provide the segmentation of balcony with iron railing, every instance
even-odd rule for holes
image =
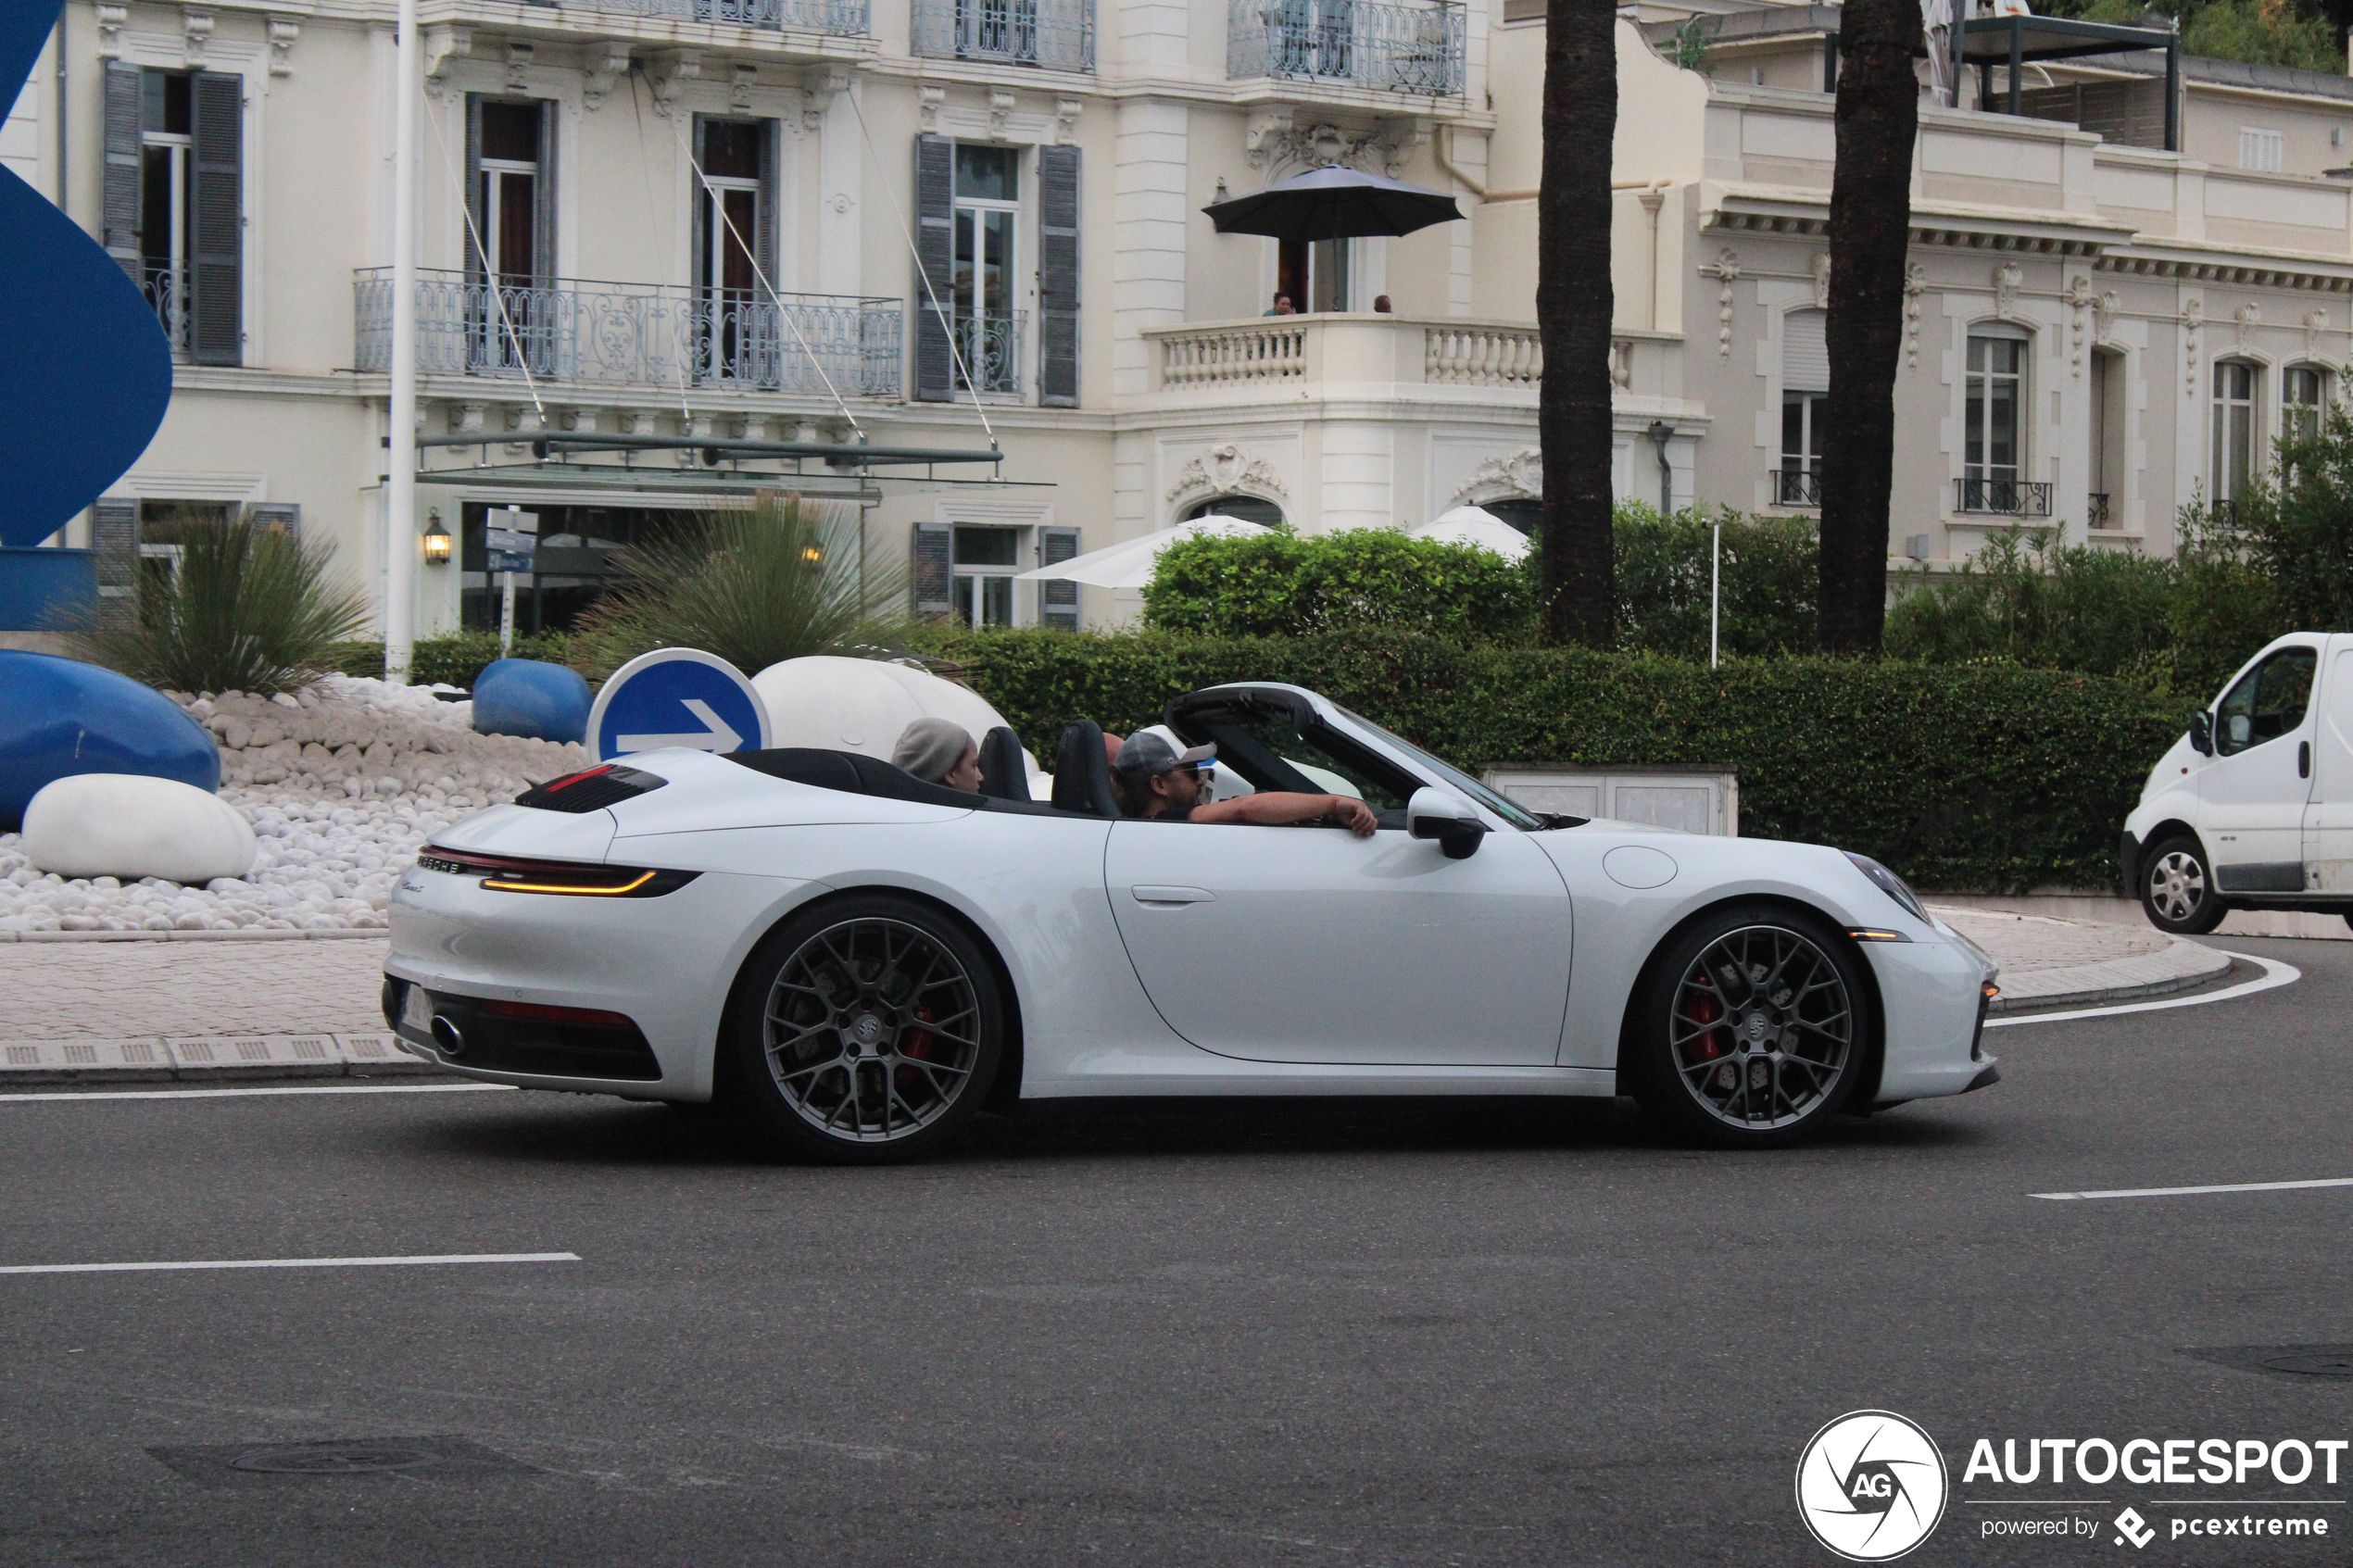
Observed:
[[[1768,470],[1768,480],[1771,489],[1771,504],[1780,508],[1797,509],[1818,509],[1821,504],[1819,464],[1803,465],[1793,459],[1781,467]]]
[[[638,19],[654,25],[683,22],[731,25],[774,32],[803,32],[840,38],[865,38],[871,33],[871,0],[523,0],[521,21],[526,30],[544,17],[558,24],[570,20],[561,13],[578,12],[603,19]],[[501,20],[517,20],[510,6],[496,6]],[[472,8],[461,3],[458,8],[461,14]],[[577,25],[588,25],[585,16]]]
[[[2087,493],[2086,527],[2092,529],[2107,529],[2111,527],[2111,498],[2109,494],[2103,492]]]
[[[912,0],[912,44],[914,54],[931,57],[971,60],[1076,72],[1091,72],[1096,63],[1093,0]]]
[[[2051,515],[2051,486],[2049,483],[1990,477],[1963,477],[1957,480],[1957,512],[1963,514],[1981,514],[2044,520]]]
[[[1022,370],[1026,311],[993,316],[957,312],[954,317],[959,370],[958,388],[984,394],[1017,398],[1023,391]]]
[[[182,269],[144,268],[140,279],[142,293],[156,314],[175,361],[185,361],[189,356],[188,273]]]
[[[1418,5],[1376,0],[1230,0],[1227,75],[1232,81],[1265,79],[1434,96],[1457,95],[1465,90],[1466,8],[1448,0]]]
[[[897,397],[901,386],[901,302],[888,298],[700,290],[682,286],[560,280],[546,287],[496,284],[458,271],[426,270],[420,273],[417,302],[418,367],[424,375],[534,378],[550,383],[874,397]],[[394,294],[389,268],[357,272],[355,367],[364,372],[390,369]]]

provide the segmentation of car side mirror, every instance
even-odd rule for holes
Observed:
[[[2194,749],[2203,755],[2211,756],[2214,750],[2210,717],[2201,709],[2191,715],[2188,725],[2188,738]]]
[[[1464,859],[1476,852],[1484,834],[1489,831],[1474,806],[1460,795],[1436,786],[1424,786],[1415,791],[1407,806],[1407,825],[1411,838],[1436,841],[1447,859]]]

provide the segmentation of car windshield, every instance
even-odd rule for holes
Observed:
[[[1357,714],[1336,704],[1334,709],[1353,723],[1399,749],[1405,757],[1424,766],[1460,793],[1503,818],[1506,822],[1524,831],[1539,831],[1545,825],[1525,809],[1467,774]]]

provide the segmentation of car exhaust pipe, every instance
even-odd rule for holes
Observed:
[[[455,1058],[462,1056],[465,1048],[464,1037],[459,1028],[447,1016],[437,1015],[433,1019],[430,1033],[435,1045],[447,1057]]]

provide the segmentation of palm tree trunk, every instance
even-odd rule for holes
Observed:
[[[1605,647],[1612,643],[1615,605],[1611,477],[1613,436],[1609,364],[1612,314],[1610,173],[1617,106],[1615,46],[1616,6],[1608,0],[1548,0],[1537,301],[1543,360],[1540,412],[1544,504],[1541,546],[1546,641]]]
[[[1836,97],[1836,157],[1829,221],[1831,270],[1826,332],[1830,382],[1821,493],[1818,641],[1825,652],[1877,652],[1883,634],[1894,425],[1893,396],[1901,344],[1908,235],[1909,177],[1918,124],[1919,88],[1912,63],[1922,36],[1918,0],[1847,0],[1841,19],[1841,70]]]

